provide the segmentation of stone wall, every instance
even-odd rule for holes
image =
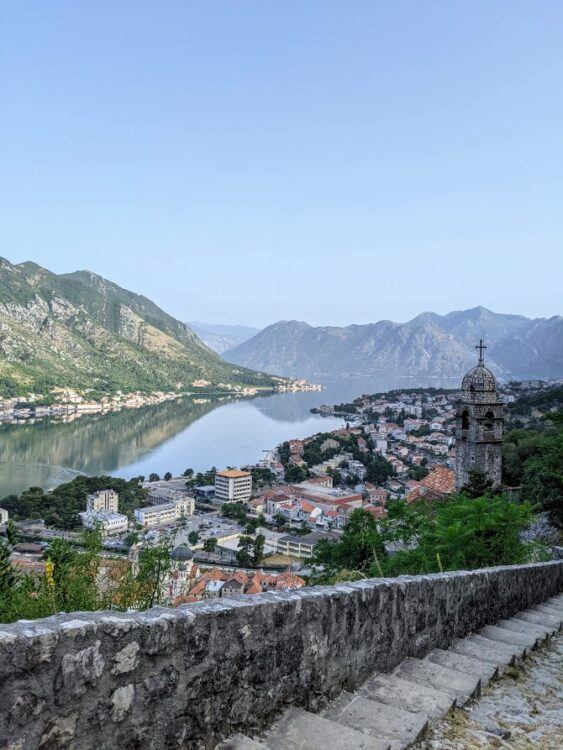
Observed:
[[[421,655],[434,646],[446,647],[453,639],[540,602],[563,590],[563,560],[546,563],[392,579],[377,579],[330,587],[318,587],[186,605],[177,609],[156,608],[145,613],[76,613],[0,627],[0,749],[29,750],[39,748],[108,749],[212,748],[217,740],[236,731],[251,732],[269,724],[275,714],[292,702],[316,710],[345,687],[353,689],[373,670],[390,670],[408,655]]]

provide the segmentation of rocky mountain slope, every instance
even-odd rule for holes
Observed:
[[[220,354],[227,350],[235,347],[247,340],[258,333],[260,329],[248,326],[238,325],[210,324],[195,321],[191,321],[187,324],[199,337],[204,343],[214,351]]]
[[[57,275],[31,262],[14,265],[0,258],[0,397],[23,395],[30,391],[46,394],[54,387],[90,389],[94,392],[175,390],[188,389],[194,381],[205,380],[213,387],[220,383],[232,385],[269,387],[277,383],[272,377],[228,364],[206,346],[188,326],[170,316],[148,299],[128,291],[88,271]]]
[[[313,379],[325,379],[346,376],[398,375],[405,376],[460,376],[475,363],[476,355],[474,345],[482,337],[488,344],[487,363],[495,373],[505,377],[544,378],[563,376],[563,317],[557,316],[547,319],[529,319],[522,316],[497,314],[481,307],[440,316],[434,313],[424,313],[404,324],[382,321],[373,324],[342,327],[314,327],[299,321],[281,321],[266,328],[249,340],[223,354],[227,361],[273,373]]]

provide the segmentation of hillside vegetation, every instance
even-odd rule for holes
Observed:
[[[245,386],[272,387],[278,382],[270,376],[226,363],[205,345],[189,327],[166,313],[154,303],[88,271],[57,275],[31,262],[14,265],[0,258],[0,397],[25,395],[29,391],[45,394],[55,387],[66,387],[103,393],[138,391],[145,392],[183,390],[199,379],[208,381],[210,390],[221,384]]]

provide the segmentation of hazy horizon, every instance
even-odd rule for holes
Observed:
[[[16,264],[29,259],[59,274],[86,268],[150,299],[180,320],[263,327],[281,319],[305,320],[312,325],[365,324],[388,318],[401,323],[429,310],[440,314],[481,305],[496,312],[547,318],[561,313],[563,148],[561,137],[563,75],[562,4],[557,2],[394,2],[312,0],[308,4],[239,3],[131,2],[7,2],[0,10],[2,178],[0,182],[0,253]]]

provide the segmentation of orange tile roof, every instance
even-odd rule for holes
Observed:
[[[455,474],[453,470],[443,466],[436,466],[425,478],[421,480],[421,485],[427,489],[440,494],[450,494],[454,492],[455,486]]]
[[[238,470],[226,470],[224,471],[220,471],[216,473],[218,477],[219,476],[226,478],[238,478],[247,477],[251,476],[250,472]]]

